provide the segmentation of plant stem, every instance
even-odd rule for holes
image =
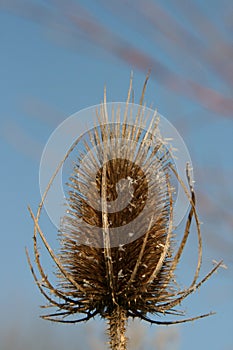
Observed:
[[[125,335],[126,329],[126,321],[127,319],[125,310],[123,310],[118,304],[114,309],[112,313],[108,318],[109,318],[109,326],[108,331],[110,340],[109,345],[110,343],[110,349],[113,350],[127,350],[127,339]]]

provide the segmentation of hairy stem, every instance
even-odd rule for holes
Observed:
[[[125,334],[126,330],[126,319],[127,321],[126,312],[121,307],[117,305],[114,309],[111,315],[111,316],[108,317],[109,321],[109,325],[108,332],[110,340],[109,345],[110,343],[110,349],[113,350],[127,350],[127,339]]]

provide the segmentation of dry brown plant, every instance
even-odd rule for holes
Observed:
[[[187,188],[173,165],[168,152],[162,141],[153,144],[151,136],[158,127],[158,119],[154,116],[148,131],[143,129],[146,117],[143,112],[144,97],[148,75],[143,88],[136,119],[132,122],[132,117],[125,111],[124,122],[120,123],[118,113],[113,113],[110,120],[106,112],[106,90],[101,112],[98,116],[100,124],[89,131],[89,143],[85,142],[86,151],[91,152],[91,148],[98,147],[99,151],[91,156],[81,172],[78,165],[82,159],[82,153],[74,167],[69,182],[69,194],[68,201],[70,208],[64,218],[59,232],[60,248],[59,254],[55,254],[43,232],[39,224],[39,220],[45,199],[56,175],[77,144],[71,147],[53,175],[49,183],[35,214],[29,209],[34,225],[34,253],[36,266],[40,276],[39,279],[26,250],[28,262],[35,281],[40,291],[49,303],[46,307],[56,308],[55,312],[41,316],[44,319],[56,322],[75,323],[86,321],[98,315],[108,321],[109,344],[111,349],[125,350],[127,346],[126,329],[129,317],[136,318],[159,325],[169,325],[191,321],[211,315],[211,313],[173,321],[151,319],[149,315],[173,315],[182,316],[183,312],[177,309],[178,305],[188,296],[199,288],[220,266],[221,262],[217,263],[208,274],[199,280],[202,256],[202,240],[190,170],[187,165],[187,177],[189,185]],[[198,256],[196,269],[189,286],[181,291],[176,281],[175,272],[181,257],[189,235],[191,223],[194,218],[198,242]],[[177,248],[173,224],[174,193],[170,178],[174,176],[188,198],[190,205],[183,236]],[[134,191],[129,205],[117,212],[108,211],[107,202],[116,200],[118,194],[116,188],[123,178],[130,181]],[[38,235],[57,268],[58,285],[53,285],[42,265],[39,252]],[[140,220],[134,228],[135,237],[133,241],[129,232],[125,231],[126,241],[123,245],[116,237],[111,236],[111,228],[121,227],[133,220],[143,211],[144,222]],[[81,220],[91,227],[99,227],[102,233],[101,237],[95,237],[95,230],[84,230]],[[89,196],[94,196],[93,200],[102,199],[99,211],[90,205]],[[131,78],[126,105],[130,104],[132,93],[132,78]],[[147,179],[148,174],[157,172],[159,176],[153,176],[153,181],[149,183]],[[134,141],[130,149],[124,148],[126,139]],[[114,138],[120,141],[112,148],[109,143]],[[125,182],[120,188],[123,199],[126,188]],[[153,191],[153,196],[149,199],[149,191]],[[144,233],[137,236],[137,232],[141,232],[143,226]],[[85,240],[98,244],[85,244]],[[87,188],[84,194],[80,188]],[[158,171],[158,167],[162,167],[162,172]],[[146,209],[144,204],[150,201]],[[82,318],[74,316],[84,315]],[[94,177],[96,181],[90,181]]]

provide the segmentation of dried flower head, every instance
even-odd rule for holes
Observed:
[[[27,252],[28,261],[37,286],[49,303],[48,307],[55,307],[58,311],[41,317],[55,322],[74,323],[88,320],[98,314],[109,321],[110,349],[126,349],[125,329],[127,319],[137,317],[151,323],[166,325],[185,322],[208,316],[212,313],[175,321],[157,320],[151,319],[150,315],[166,314],[183,315],[176,307],[189,295],[202,285],[220,267],[221,261],[202,279],[198,281],[201,264],[202,252],[201,231],[195,204],[195,195],[188,165],[187,167],[188,189],[181,179],[172,161],[171,155],[164,143],[158,136],[158,119],[154,116],[148,130],[144,130],[146,115],[144,115],[143,102],[148,76],[146,77],[136,119],[133,121],[126,108],[123,122],[120,121],[118,112],[112,114],[110,121],[106,111],[106,93],[98,119],[100,123],[88,132],[88,137],[84,141],[84,148],[77,159],[68,183],[69,188],[68,197],[69,209],[62,221],[59,234],[60,244],[60,251],[57,255],[51,248],[40,227],[39,220],[45,199],[58,170],[56,170],[43,196],[35,216],[29,208],[34,224],[34,253],[36,263],[42,282],[38,279]],[[192,282],[188,288],[180,291],[175,280],[175,271],[189,236],[191,221],[195,219],[198,241],[198,261]],[[175,237],[173,224],[174,192],[171,183],[172,176],[176,179],[188,198],[190,207],[182,240],[175,252]],[[57,268],[58,285],[54,286],[50,281],[41,263],[38,247],[38,233]],[[132,91],[132,80],[131,78],[126,106],[128,107]],[[58,166],[61,167],[76,145],[75,143]],[[85,162],[81,162],[86,154]]]

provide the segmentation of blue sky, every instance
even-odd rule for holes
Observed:
[[[92,42],[90,37],[79,28],[69,24],[70,8],[62,2],[50,1],[8,2],[0,1],[0,91],[1,101],[0,105],[1,187],[1,234],[0,257],[1,282],[0,295],[1,302],[0,329],[0,338],[8,350],[18,350],[38,341],[42,336],[50,342],[40,349],[57,349],[69,336],[70,348],[75,348],[76,341],[83,344],[80,349],[92,349],[88,342],[88,332],[97,332],[96,339],[104,346],[104,324],[97,319],[88,326],[57,326],[38,319],[40,312],[39,305],[44,302],[34,285],[25,258],[24,247],[32,244],[32,225],[27,208],[28,203],[35,210],[40,198],[38,179],[40,157],[45,143],[56,126],[68,116],[86,107],[97,104],[103,99],[103,88],[106,83],[108,101],[126,101],[130,72],[134,70],[135,101],[139,99],[147,68],[139,64],[135,59],[118,56],[113,43]],[[185,1],[167,1],[166,5],[159,1],[147,2],[158,5],[175,19],[185,30],[204,43],[203,55],[198,52],[194,55],[189,43],[182,48],[164,32],[159,32],[147,22],[137,1],[136,10],[132,8],[131,19],[127,21],[124,15],[127,8],[127,1],[123,1],[112,11],[103,0],[98,3],[86,2],[85,9],[123,41],[130,43],[139,51],[160,62],[166,69],[166,75],[154,69],[148,86],[145,101],[158,109],[160,113],[173,123],[183,137],[192,157],[197,190],[200,195],[199,211],[203,224],[204,249],[203,274],[212,266],[212,259],[224,259],[229,269],[219,271],[195,296],[191,296],[184,304],[189,316],[216,310],[217,316],[174,328],[179,338],[177,348],[181,350],[188,349],[205,348],[229,350],[233,348],[232,316],[233,312],[232,254],[233,250],[231,209],[233,202],[232,190],[233,160],[232,155],[233,143],[232,138],[233,124],[232,113],[209,102],[210,108],[205,107],[202,101],[192,97],[192,90],[188,95],[171,87],[177,75],[183,82],[189,80],[218,92],[227,98],[232,97],[232,85],[229,81],[232,73],[232,51],[226,49],[232,35],[232,20],[229,16],[233,9],[231,2],[226,0],[221,2],[208,0],[204,3],[190,1],[190,8]],[[51,17],[42,16],[43,21],[38,21],[37,16],[29,10],[29,4],[49,7]],[[179,270],[186,280],[194,259],[190,250],[191,259],[186,253],[185,260]],[[217,71],[207,52],[215,52],[216,60],[229,69],[229,80],[222,70]],[[155,327],[145,326],[145,338],[150,339],[160,331]],[[196,3],[197,8],[206,20],[205,24],[195,17],[191,5]],[[219,36],[211,37],[211,23]],[[224,38],[225,47],[221,46],[220,38]],[[50,224],[46,223],[46,230],[50,231]],[[75,1],[79,6],[85,2]],[[166,78],[171,76],[172,82]]]

